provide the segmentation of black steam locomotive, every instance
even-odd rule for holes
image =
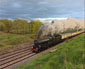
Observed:
[[[44,50],[50,47],[55,45],[61,41],[62,39],[61,35],[55,35],[57,36],[46,38],[47,39],[38,40],[34,40],[34,44],[32,48],[32,51],[35,52],[39,52]]]

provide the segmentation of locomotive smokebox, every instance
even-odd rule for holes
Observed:
[[[40,43],[39,42],[38,40],[34,40],[34,44],[36,45]]]

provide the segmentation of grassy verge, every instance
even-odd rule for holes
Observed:
[[[85,34],[83,34],[79,36],[72,40],[69,40],[64,43],[64,44],[57,47],[58,50],[52,53],[47,53],[42,55],[36,59],[34,60],[29,64],[19,67],[18,69],[84,69],[85,61],[85,42],[84,44],[85,40]]]
[[[33,34],[23,34],[25,35],[21,34],[23,35],[17,34],[12,34],[8,33],[10,34],[5,33],[7,34],[3,33],[4,34],[0,35],[0,48],[6,48],[7,47],[16,45],[26,43],[32,43],[34,39],[35,38]]]

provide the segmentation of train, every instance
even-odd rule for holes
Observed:
[[[57,44],[61,42],[62,40],[75,36],[84,32],[85,31],[78,31],[76,32],[64,34],[55,35],[54,37],[50,37],[40,40],[34,40],[34,44],[31,49],[32,51],[37,53],[42,51]]]

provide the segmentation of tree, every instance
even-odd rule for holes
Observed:
[[[0,20],[0,22],[4,23],[5,27],[5,32],[9,33],[11,30],[12,25],[12,21],[7,19],[3,19],[5,20]]]
[[[18,19],[14,21],[15,26],[14,24],[13,28],[16,33],[21,33],[22,34],[30,32],[29,31],[29,23],[25,20]]]
[[[33,28],[33,33],[36,34],[37,34],[39,29],[41,26],[42,24],[43,26],[42,21],[41,23],[38,19],[37,21],[34,21]]]
[[[29,26],[29,32],[32,33],[33,33],[33,27],[34,21],[30,21]]]
[[[52,22],[53,25],[54,21],[54,19]]]
[[[5,31],[5,24],[1,22],[0,23],[0,31]]]

